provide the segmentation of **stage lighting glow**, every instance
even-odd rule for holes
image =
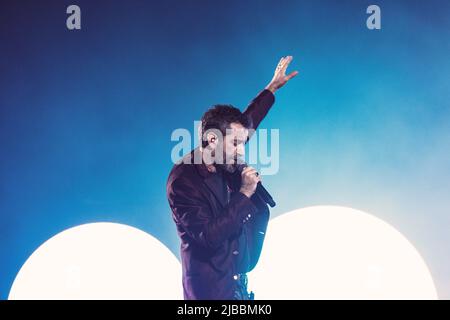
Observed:
[[[166,246],[150,235],[138,229],[126,225],[113,223],[93,223],[79,226],[66,230],[49,239],[34,252],[25,263],[16,277],[9,295],[9,299],[182,299],[181,276],[181,266],[176,257],[168,250]]]
[[[350,208],[334,206],[315,206],[290,212],[277,217],[270,221],[262,254],[258,265],[249,275],[249,289],[254,290],[256,299],[437,299],[437,293],[430,272],[421,256],[411,243],[398,231],[392,226],[370,214]]]

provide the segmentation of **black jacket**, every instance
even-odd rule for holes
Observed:
[[[256,194],[250,198],[239,192],[240,180],[240,173],[234,177],[226,175],[220,172],[214,173],[209,172],[204,164],[194,164],[194,157],[199,155],[199,149],[195,149],[172,168],[167,183],[167,196],[174,220],[181,240],[181,253],[183,276],[184,299],[217,299],[226,300],[233,299],[234,291],[237,284],[234,276],[239,273],[244,273],[253,269],[258,261],[261,251],[269,218],[269,210],[266,204],[260,201]],[[274,102],[274,96],[270,91],[264,90],[253,100],[244,113],[248,114],[252,120],[255,130]],[[231,191],[227,191],[227,184],[231,187]]]

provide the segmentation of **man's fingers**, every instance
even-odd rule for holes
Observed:
[[[249,167],[245,167],[242,172],[242,175],[251,175],[257,173],[257,170],[255,168],[248,166]]]
[[[282,69],[284,73],[286,70],[293,58],[292,56],[288,56],[287,58],[286,56],[286,60],[283,62],[283,66]]]
[[[286,57],[281,57],[281,58],[278,63],[277,66],[280,66],[285,58]]]
[[[253,168],[249,166],[248,166],[244,167],[244,169],[242,171],[242,173],[244,173],[249,170]]]
[[[286,63],[288,59],[288,56],[286,56],[281,59],[279,64],[280,68],[283,68]]]
[[[283,67],[284,62],[286,58],[287,57],[282,57],[277,65],[275,72],[275,73],[282,69]]]
[[[298,71],[294,71],[292,72],[288,75],[287,76],[287,81],[288,81],[294,77],[298,74]]]
[[[287,56],[286,59],[286,63],[287,65],[292,61],[293,57],[294,56]]]
[[[245,173],[245,176],[251,179],[255,180],[260,181],[260,177],[259,174],[256,170],[249,170],[249,171]]]
[[[277,70],[283,69],[281,70],[286,70],[287,67],[293,59],[293,56],[284,56],[286,57],[282,57],[277,65]]]
[[[257,171],[256,170],[252,168],[253,169],[248,170],[245,172],[243,173],[247,175],[255,174]]]

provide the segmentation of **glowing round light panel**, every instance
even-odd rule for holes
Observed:
[[[249,275],[249,289],[254,290],[256,299],[437,299],[437,293],[430,273],[423,259],[411,243],[397,230],[385,222],[367,213],[349,208],[334,206],[315,206],[290,212],[277,217],[270,221],[262,254],[258,265]]]
[[[49,239],[34,252],[25,263],[17,275],[10,292],[9,299],[182,299],[181,276],[181,267],[179,262],[166,246],[150,235],[138,229],[125,225],[113,223],[93,223],[79,226],[66,230]]]

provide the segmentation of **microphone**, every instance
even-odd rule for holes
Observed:
[[[262,184],[261,181],[258,181],[256,189],[254,193],[258,195],[260,199],[266,203],[271,207],[277,206],[276,205],[276,204],[272,197]],[[246,163],[242,163],[237,165],[237,171],[241,174],[244,168],[248,166]]]

